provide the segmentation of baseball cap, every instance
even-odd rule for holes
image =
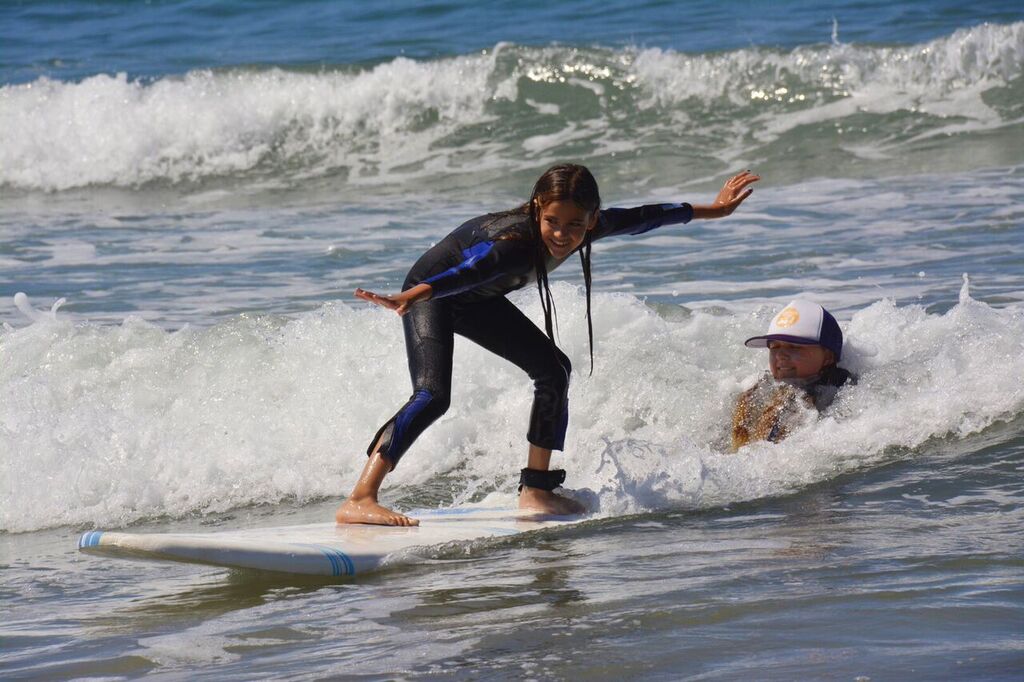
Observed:
[[[769,341],[776,340],[796,344],[816,344],[830,350],[834,353],[837,363],[840,359],[843,345],[843,335],[835,318],[820,305],[804,300],[798,299],[791,302],[773,318],[766,335],[751,337],[744,343],[748,347],[767,347]]]

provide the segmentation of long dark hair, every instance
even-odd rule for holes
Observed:
[[[537,283],[545,318],[546,333],[555,345],[554,325],[557,329],[557,314],[549,287],[546,263],[546,250],[540,232],[540,207],[554,201],[572,200],[579,207],[595,216],[600,209],[601,201],[597,183],[590,171],[585,166],[574,164],[561,164],[549,168],[535,183],[529,202],[519,208],[530,215],[536,246],[535,266]],[[591,262],[592,230],[587,230],[584,241],[579,250],[586,292],[586,312],[591,365],[590,372],[592,376],[594,363],[593,352],[593,331],[591,311],[591,291],[592,287]]]

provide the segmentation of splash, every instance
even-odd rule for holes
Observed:
[[[122,525],[143,518],[217,512],[248,505],[340,498],[355,481],[374,430],[407,398],[409,386],[400,324],[381,311],[329,305],[301,317],[244,316],[204,329],[187,327],[171,333],[133,317],[116,326],[44,320],[0,333],[0,390],[6,398],[0,406],[0,529],[23,531],[68,524]],[[764,354],[743,347],[742,340],[768,323],[771,305],[747,313],[657,312],[630,295],[598,293],[595,298],[596,370],[593,377],[575,375],[570,396],[572,414],[565,453],[555,463],[570,470],[568,485],[605,515],[666,508],[702,508],[787,493],[846,472],[919,455],[934,443],[961,439],[1024,413],[1024,309],[992,308],[965,293],[944,315],[882,299],[842,321],[851,348],[843,363],[860,376],[859,385],[843,390],[829,415],[776,445],[758,444],[732,455],[725,449],[731,406],[743,386],[764,370]],[[510,500],[526,450],[524,436],[532,394],[528,379],[514,367],[459,338],[452,409],[418,441],[388,482],[402,490],[444,487],[442,496],[454,503],[480,499],[491,491]],[[581,290],[558,282],[554,288],[563,321],[582,320],[586,304]],[[586,324],[562,324],[561,343],[577,366],[587,365]],[[541,314],[533,295],[515,299],[536,322]]]
[[[66,303],[66,298],[61,298],[55,301],[48,312],[40,312],[33,307],[28,296],[22,292],[17,292],[14,297],[13,300],[16,307],[27,319],[33,322],[56,321],[59,308]]]

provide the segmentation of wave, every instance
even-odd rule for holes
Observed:
[[[832,166],[845,154],[867,161],[898,157],[897,151],[937,135],[986,131],[1019,124],[1024,115],[1018,92],[1024,53],[1024,21],[1007,25],[978,25],[926,43],[899,48],[840,44],[805,46],[786,51],[757,48],[693,55],[669,50],[499,46],[481,53],[431,61],[398,58],[368,69],[342,68],[312,72],[257,70],[194,71],[180,77],[130,81],[125,75],[96,75],[74,83],[47,79],[0,88],[0,185],[18,189],[55,191],[100,185],[134,188],[152,183],[182,184],[222,179],[301,185],[313,178],[328,178],[340,185],[423,182],[454,175],[485,179],[566,157],[607,161],[676,154],[694,161],[705,157],[722,164],[751,159],[766,161],[810,153],[797,148],[775,149],[772,144],[791,133],[822,138]],[[992,97],[985,93],[1010,88],[1008,96]]]
[[[246,315],[203,329],[187,327],[171,333],[133,317],[114,327],[71,321],[57,310],[34,312],[28,326],[0,329],[0,392],[0,463],[5,484],[0,491],[0,529],[17,532],[68,524],[122,525],[144,518],[218,512],[247,505],[339,498],[351,487],[364,461],[364,448],[378,425],[406,398],[409,389],[400,324],[383,311],[331,305],[297,318]],[[765,327],[774,311],[766,305],[748,313],[692,313],[675,305],[659,314],[631,295],[595,295],[596,372],[575,377],[571,392],[572,415],[565,456],[555,460],[571,471],[568,484],[607,515],[663,508],[703,508],[786,493],[864,467],[920,455],[936,441],[961,439],[1024,414],[1019,378],[1024,372],[1024,308],[994,308],[970,298],[965,285],[959,303],[942,315],[882,299],[842,321],[849,343],[843,362],[860,376],[859,384],[844,390],[830,415],[777,445],[757,444],[736,455],[724,453],[732,401],[764,369],[765,355],[742,346],[743,339]],[[515,368],[459,338],[453,406],[447,415],[424,434],[389,480],[389,486],[429,486],[443,479],[452,489],[451,502],[474,500],[493,490],[510,499],[525,453],[525,432],[532,394],[528,379]],[[555,282],[562,323],[561,345],[580,368],[587,366],[587,339],[583,317],[586,302],[579,288]],[[534,295],[515,299],[536,322],[541,313]],[[32,310],[20,296],[19,308]]]

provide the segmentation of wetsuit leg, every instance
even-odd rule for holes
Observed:
[[[568,394],[571,366],[568,357],[552,344],[551,340],[513,304],[503,296],[477,303],[460,305],[455,313],[455,332],[508,360],[525,371],[534,382],[535,390],[527,440],[536,446],[562,451],[568,419]]]
[[[402,317],[410,373],[413,386],[413,394],[402,408],[379,429],[366,453],[372,456],[375,443],[381,438],[381,454],[394,468],[413,441],[431,424],[446,412],[450,404],[454,334],[453,304],[445,298],[417,303]]]

